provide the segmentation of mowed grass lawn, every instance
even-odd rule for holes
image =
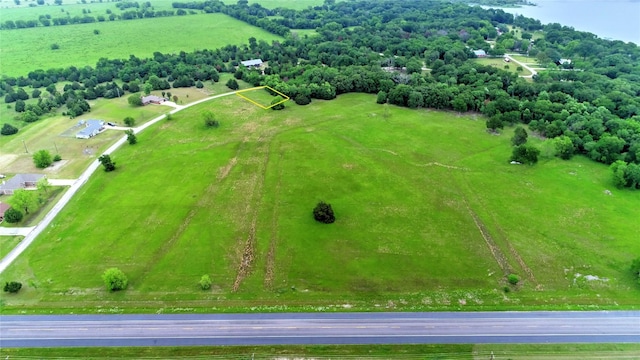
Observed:
[[[142,107],[132,107],[127,103],[128,95],[120,98],[108,100],[100,99],[90,102],[92,107],[90,112],[73,119],[66,116],[58,115],[42,119],[28,125],[21,129],[16,135],[0,137],[0,169],[7,173],[43,173],[52,178],[77,178],[86,167],[119,138],[124,136],[124,131],[109,129],[90,139],[75,139],[75,134],[83,128],[78,123],[83,120],[97,119],[123,126],[123,119],[128,116],[134,118],[138,126],[164,113],[169,112],[173,108],[166,106],[154,105]],[[49,151],[52,155],[59,154],[62,158],[62,162],[56,167],[44,169],[36,169],[32,158],[33,153],[43,149]],[[173,93],[179,94],[181,99],[188,89],[175,89]],[[191,97],[198,96],[200,92],[194,92]],[[25,124],[18,124],[14,123],[17,127]]]
[[[252,26],[223,14],[197,14],[199,15],[178,16],[159,18],[47,27],[2,31],[2,52],[0,52],[0,74],[15,76],[25,75],[34,70],[73,66],[82,67],[87,65],[94,66],[100,58],[117,59],[127,59],[131,54],[141,58],[151,57],[154,52],[171,53],[201,49],[216,49],[226,45],[247,43],[250,37],[269,42],[282,38],[257,27]],[[51,44],[59,44],[60,49],[52,50]],[[94,34],[94,30],[100,30],[100,35]]]
[[[30,311],[118,312],[123,311],[223,311],[357,309],[361,310],[498,309],[638,306],[638,287],[627,268],[640,251],[636,236],[640,193],[612,189],[607,167],[578,157],[571,161],[544,159],[534,167],[509,165],[510,129],[501,136],[488,135],[482,119],[450,113],[389,107],[388,117],[372,95],[349,94],[332,101],[315,101],[305,108],[287,101],[285,111],[263,110],[232,95],[182,111],[141,133],[137,146],[125,146],[112,155],[119,168],[114,173],[97,172],[35,243],[0,276],[0,282],[18,280],[27,284],[17,296],[2,295],[3,312]],[[130,281],[128,290],[112,294],[105,290],[99,275],[112,265],[126,272]],[[332,203],[338,220],[329,226],[315,222],[310,211],[320,199]],[[211,130],[204,127],[202,112],[212,110],[222,126]],[[512,272],[522,277],[519,286],[504,294],[505,275]],[[199,290],[198,279],[208,273],[214,282],[211,291]],[[597,276],[600,280],[584,280],[584,275]]]
[[[521,71],[516,69],[521,66],[514,62],[505,62],[503,58],[480,58],[473,60],[482,65],[495,67],[501,69],[509,71],[515,73],[520,76],[528,76],[532,73],[523,67]],[[506,65],[509,68],[505,68]]]

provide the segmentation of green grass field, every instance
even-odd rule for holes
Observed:
[[[528,76],[532,73],[523,67],[521,71],[516,69],[521,65],[511,62],[506,62],[501,58],[478,58],[473,60],[478,63],[483,65],[490,66],[516,73],[520,76]],[[505,68],[506,65],[509,68]]]
[[[640,250],[635,234],[640,193],[612,189],[607,167],[579,157],[571,161],[544,159],[534,167],[509,165],[510,129],[500,136],[486,134],[482,120],[450,113],[390,107],[389,117],[371,95],[349,94],[332,101],[316,101],[305,108],[288,103],[285,111],[262,110],[232,95],[181,112],[139,134],[139,145],[122,147],[113,157],[119,168],[113,173],[97,172],[39,239],[0,277],[0,282],[16,279],[29,284],[16,296],[2,295],[3,312],[140,312],[358,310],[429,310],[601,308],[637,308],[638,289],[627,269]],[[99,275],[110,266],[120,267],[129,277],[130,285],[126,292],[106,293]],[[337,222],[327,226],[314,222],[310,211],[320,199],[333,204]],[[210,109],[222,123],[219,129],[206,129],[201,114]],[[518,274],[523,281],[508,293],[503,293],[506,273]],[[196,284],[202,274],[210,274],[214,284],[211,291],[201,291]],[[583,275],[597,276],[600,280],[587,281]]]
[[[75,133],[81,129],[78,125],[79,120],[96,119],[114,122],[121,125],[124,118],[131,115],[136,121],[136,125],[140,125],[149,120],[172,109],[167,106],[161,106],[131,107],[127,102],[127,96],[110,100],[101,99],[91,102],[92,111],[74,119],[59,115],[37,121],[22,128],[17,135],[0,137],[0,168],[9,173],[44,173],[53,178],[76,178],[96,158],[98,154],[105,150],[117,139],[125,135],[121,131],[108,130],[90,139],[84,140],[75,138]],[[42,149],[48,150],[53,154],[60,154],[63,159],[59,166],[43,170],[35,168],[32,158],[32,153]],[[184,95],[195,90],[189,89],[172,89],[174,94],[179,94],[180,98]]]
[[[0,52],[0,74],[17,76],[24,75],[36,69],[45,69],[70,66],[94,66],[100,58],[118,59],[127,58],[132,54],[142,58],[152,56],[153,52],[172,53],[202,49],[214,49],[230,44],[239,44],[246,43],[250,37],[269,42],[281,38],[263,30],[222,14],[201,14],[182,17],[177,16],[171,17],[48,27],[2,31],[2,52]],[[59,44],[59,50],[50,50],[53,43]],[[94,35],[94,29],[101,30],[99,35]],[[223,36],[215,36],[215,34],[226,34]]]
[[[34,2],[23,1],[20,6],[15,6],[14,0],[0,0],[0,7],[2,10],[2,21],[11,20],[22,20],[26,21],[31,20],[38,20],[39,16],[44,15],[49,15],[53,18],[81,16],[86,15],[94,17],[101,15],[108,19],[107,9],[111,10],[114,14],[118,15],[123,12],[117,7],[115,2],[88,2],[84,4],[79,1],[71,0],[63,0],[61,7],[53,4],[53,0],[46,0],[44,6],[40,6],[32,7],[27,5]],[[169,0],[153,0],[152,3],[154,11],[165,10],[174,10],[171,5],[173,1]],[[129,8],[124,11],[129,11],[134,8]]]
[[[490,344],[476,345],[466,344],[464,345],[352,345],[330,346],[313,345],[309,346],[266,346],[170,347],[100,348],[10,349],[0,349],[0,356],[12,358],[35,358],[41,356],[48,358],[113,359],[173,359],[178,358],[201,359],[294,359],[304,359],[308,358],[319,359],[426,359],[487,360],[494,353],[496,359],[529,360],[574,360],[597,359],[632,359],[640,357],[640,344],[558,344],[526,345]]]

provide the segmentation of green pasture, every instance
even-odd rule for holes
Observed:
[[[0,0],[0,7],[2,10],[2,21],[11,20],[15,21],[18,20],[38,20],[39,16],[45,15],[49,15],[54,18],[81,16],[87,15],[96,18],[100,15],[104,16],[109,21],[107,12],[108,8],[112,13],[117,15],[123,13],[120,9],[116,7],[116,2],[88,2],[84,4],[79,1],[71,0],[63,0],[61,7],[54,4],[53,0],[45,0],[45,5],[32,7],[27,5],[31,3],[35,4],[37,2],[21,1],[21,6],[15,6],[14,0]],[[169,0],[152,0],[153,11],[166,10],[174,10],[171,5],[173,1]],[[130,11],[137,8],[128,8],[123,11]],[[141,5],[144,1],[138,1]]]
[[[523,55],[511,55],[511,57],[518,61],[527,65],[534,68],[539,68],[543,66],[539,64],[538,64],[537,60],[535,57],[531,57]]]
[[[0,236],[0,258],[3,258],[25,238],[22,236]]]
[[[522,76],[528,76],[532,73],[525,68],[523,66],[521,71],[516,69],[521,65],[514,62],[505,62],[503,58],[479,58],[473,60],[482,65],[495,67],[500,69],[509,71],[513,73],[517,73],[517,75]],[[505,68],[506,65],[509,68]]]
[[[97,172],[33,245],[0,276],[0,282],[14,280],[29,284],[16,296],[1,295],[4,312],[161,312],[394,310],[567,309],[637,308],[638,288],[627,268],[640,251],[636,236],[640,193],[612,188],[607,167],[580,157],[567,161],[546,157],[533,167],[509,164],[511,129],[498,136],[487,134],[483,120],[475,116],[375,105],[375,95],[349,94],[332,101],[316,101],[304,107],[290,103],[284,111],[263,110],[233,95],[184,110],[140,133],[138,145],[123,147],[112,156],[118,167],[114,173]],[[106,292],[99,276],[106,268],[116,266],[129,275],[129,289],[116,293]],[[315,222],[310,211],[320,200],[332,203],[338,220],[329,226]],[[212,111],[221,124],[219,128],[206,128],[203,119],[203,112]],[[198,279],[208,273],[214,282],[211,291],[199,290]],[[511,272],[522,278],[517,287],[508,287],[504,277]]]
[[[136,127],[173,109],[167,106],[151,105],[143,107],[132,107],[127,103],[128,95],[117,99],[100,99],[90,102],[92,107],[90,112],[74,119],[60,115],[42,119],[25,126],[22,122],[16,126],[23,126],[16,135],[8,136],[0,136],[0,168],[7,172],[14,173],[44,173],[53,178],[77,178],[87,166],[120,137],[125,136],[122,131],[107,128],[104,132],[90,139],[76,139],[75,135],[81,128],[78,121],[90,119],[97,119],[123,126],[123,119],[129,115],[136,120]],[[63,160],[52,167],[44,170],[35,168],[32,158],[33,153],[42,149],[48,150],[52,154],[60,154]],[[172,89],[174,93],[181,98],[192,92],[192,99],[199,94],[191,89]]]
[[[170,17],[60,26],[44,27],[6,31],[2,31],[2,52],[0,52],[0,74],[16,76],[25,75],[32,70],[72,66],[94,66],[100,58],[117,59],[134,55],[142,58],[151,57],[154,52],[171,53],[201,49],[214,49],[230,44],[245,44],[251,36],[268,42],[282,38],[222,14],[199,14],[182,17],[178,16]],[[53,43],[60,45],[58,50],[50,49]],[[99,30],[101,34],[94,34],[94,30]]]
[[[0,356],[12,358],[36,358],[43,355],[49,358],[80,358],[90,360],[118,358],[119,359],[166,359],[187,357],[191,359],[253,359],[294,358],[337,359],[341,358],[378,359],[400,358],[407,359],[459,359],[479,360],[490,359],[492,352],[496,359],[531,360],[560,360],[609,359],[632,359],[640,356],[640,345],[636,344],[538,344],[530,345],[490,344],[474,345],[470,344],[456,345],[426,344],[422,345],[339,345],[269,346],[165,347],[88,348],[50,348],[44,349],[30,348],[24,349],[16,348],[0,349]]]
[[[283,101],[284,103],[288,100],[281,96],[277,95],[273,95],[265,88],[251,88],[246,91],[242,91],[235,94],[242,98],[246,101],[264,109],[270,107],[271,103],[274,99],[278,99],[278,101]]]

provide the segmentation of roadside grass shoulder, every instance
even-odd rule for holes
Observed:
[[[0,236],[0,257],[2,258],[5,256],[19,244],[24,238],[23,236]]]
[[[3,51],[0,55],[0,74],[16,76],[24,75],[33,70],[72,66],[82,67],[87,65],[94,66],[100,58],[117,59],[127,58],[131,55],[143,58],[152,56],[154,52],[169,53],[199,49],[215,49],[230,44],[246,43],[250,37],[270,42],[282,38],[222,14],[198,14],[182,17],[178,16],[127,21],[119,21],[24,29],[2,32]],[[53,42],[61,47],[57,50],[50,49]],[[99,35],[94,34],[95,29],[100,31]],[[227,29],[235,29],[231,33]]]
[[[639,193],[611,189],[607,167],[578,157],[570,161],[545,159],[533,167],[509,165],[511,128],[498,137],[485,133],[484,124],[473,115],[390,107],[387,114],[371,95],[348,94],[331,101],[315,101],[306,107],[293,105],[280,112],[262,110],[231,95],[175,113],[172,120],[158,123],[139,135],[140,145],[122,147],[113,156],[119,167],[114,173],[97,172],[36,242],[0,276],[0,280],[25,279],[38,287],[27,286],[18,297],[0,297],[6,303],[3,312],[146,312],[476,310],[637,308],[637,290],[626,269],[634,255],[640,252],[633,227],[638,216]],[[112,265],[121,268],[130,278],[130,287],[124,292],[112,294],[103,290],[99,274]],[[336,213],[336,224],[316,224],[310,211],[319,200],[331,203]],[[508,293],[503,293],[507,271],[520,275],[523,281]],[[222,125],[216,130],[204,127],[203,112],[212,110]],[[198,279],[208,273],[214,283],[210,291],[199,290]],[[54,260],[74,258],[73,266]],[[584,275],[597,276],[601,281],[583,280]],[[492,236],[490,244],[481,230]],[[497,262],[494,252],[506,260]]]
[[[341,345],[269,346],[167,347],[55,348],[42,349],[30,348],[0,349],[0,356],[12,358],[30,358],[42,356],[60,358],[79,358],[94,360],[110,358],[127,359],[148,359],[171,358],[209,359],[250,358],[257,359],[292,358],[336,359],[341,358],[378,359],[398,358],[409,359],[467,359],[471,360],[490,359],[493,352],[495,359],[540,360],[555,360],[612,359],[632,359],[640,356],[640,345],[636,344],[534,344],[530,345],[520,344],[467,344],[463,345],[425,344],[423,345]]]

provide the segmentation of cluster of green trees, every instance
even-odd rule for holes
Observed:
[[[628,164],[640,164],[640,48],[632,43],[602,40],[589,33],[581,32],[556,24],[541,26],[539,22],[497,10],[446,2],[402,1],[326,1],[325,5],[301,10],[279,9],[269,10],[242,0],[232,6],[213,0],[204,2],[174,3],[175,8],[227,13],[250,22],[266,21],[285,27],[316,28],[317,36],[286,35],[285,40],[269,43],[250,38],[248,44],[173,54],[154,53],[153,58],[101,59],[95,67],[37,70],[16,78],[4,76],[0,81],[0,95],[9,100],[28,95],[24,87],[46,87],[47,92],[37,93],[42,100],[66,105],[72,116],[82,109],[81,104],[95,97],[115,97],[127,92],[160,90],[218,80],[220,72],[227,72],[253,85],[268,85],[303,105],[314,99],[331,99],[342,93],[359,92],[378,94],[377,101],[415,108],[447,109],[460,112],[479,111],[488,117],[487,126],[494,130],[521,123],[542,136],[552,139],[560,157],[569,158],[574,154],[583,154],[608,165],[620,160]],[[489,47],[488,40],[496,40],[500,47],[525,51],[548,63],[550,70],[541,72],[530,82],[504,70],[476,64],[472,50]],[[529,33],[508,31],[507,25],[523,26],[527,32],[542,28],[547,38],[532,41]],[[270,65],[262,71],[239,66],[240,61],[259,57]],[[61,95],[50,86],[60,81],[69,81]],[[555,65],[560,56],[573,59],[570,64]],[[121,88],[114,80],[123,81]]]

